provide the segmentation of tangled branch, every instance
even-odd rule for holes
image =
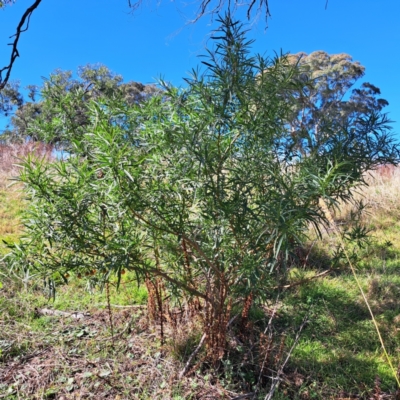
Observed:
[[[258,7],[256,15],[260,14],[262,9],[265,9],[265,17],[266,21],[271,16],[269,7],[268,0],[246,0],[242,2],[241,0],[198,0],[199,6],[197,11],[195,14],[194,19],[189,22],[195,23],[202,17],[206,15],[214,15],[219,14],[226,5],[230,13],[238,7],[247,6],[247,18],[250,19],[253,8],[258,2]],[[128,0],[128,5],[131,10],[134,11],[142,5],[142,0]]]
[[[8,81],[10,76],[13,65],[17,57],[19,57],[18,44],[21,33],[26,32],[29,28],[30,18],[34,10],[38,7],[42,0],[35,0],[35,2],[26,10],[21,19],[17,27],[16,33],[9,38],[14,38],[13,42],[9,44],[12,48],[10,62],[8,65],[0,69],[0,91],[4,88]],[[2,76],[3,72],[7,72],[3,81]]]

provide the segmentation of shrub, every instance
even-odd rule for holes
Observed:
[[[324,120],[325,132],[321,133],[318,147],[299,151],[287,123],[293,103],[305,84],[301,77],[301,68],[282,55],[273,59],[249,56],[250,42],[246,41],[242,26],[227,16],[221,22],[214,51],[209,51],[204,74],[194,70],[187,89],[180,90],[163,83],[163,92],[138,105],[128,105],[118,98],[91,102],[88,128],[85,134],[70,141],[70,157],[49,163],[27,157],[20,179],[25,185],[32,202],[25,218],[26,236],[9,257],[11,268],[21,264],[34,268],[49,275],[55,271],[89,276],[94,283],[105,283],[113,273],[120,279],[126,269],[134,271],[139,282],[145,281],[150,289],[149,300],[154,318],[168,311],[163,299],[168,296],[171,304],[184,301],[201,312],[209,359],[215,363],[224,356],[226,330],[232,307],[244,303],[242,319],[247,317],[251,303],[269,297],[267,287],[284,276],[285,266],[292,249],[303,241],[311,223],[319,232],[320,223],[327,223],[321,204],[321,199],[330,206],[339,201],[351,201],[353,187],[363,184],[363,173],[380,164],[397,162],[400,150],[392,143],[385,116],[375,114],[352,125],[346,124],[339,128],[337,121],[332,121],[332,130]],[[59,125],[62,114],[53,122]]]

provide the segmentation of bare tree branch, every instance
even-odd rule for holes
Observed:
[[[294,349],[295,349],[300,338],[300,335],[304,327],[308,321],[308,318],[311,311],[311,306],[308,312],[303,319],[303,320],[298,330],[292,346],[291,347],[288,353],[286,358],[279,368],[277,372],[275,377],[272,377],[273,381],[273,383],[268,393],[265,397],[264,400],[271,400],[273,397],[275,391],[279,385],[281,379],[280,377],[283,373],[284,368],[289,360]]]
[[[0,69],[0,92],[4,88],[8,81],[10,77],[11,71],[14,63],[17,57],[19,57],[18,46],[18,42],[21,34],[29,29],[30,18],[34,10],[38,7],[42,0],[35,0],[35,2],[26,10],[21,19],[17,27],[16,33],[9,38],[14,38],[13,42],[9,44],[12,48],[10,62],[8,65]],[[6,75],[3,81],[2,75],[6,70]]]
[[[24,13],[17,27],[16,33],[9,38],[14,38],[13,42],[9,44],[12,48],[10,61],[8,65],[0,69],[0,91],[5,87],[10,77],[12,68],[17,57],[19,57],[18,44],[21,33],[26,32],[29,28],[30,18],[34,10],[38,7],[42,0],[36,0]],[[212,0],[201,0],[200,3],[198,12],[196,14],[195,19],[191,22],[195,22],[203,16],[207,14],[215,14],[220,12],[223,6],[227,3],[230,9],[231,0],[219,0],[217,5],[215,7],[209,6],[212,4]],[[247,17],[250,19],[251,10],[257,1],[259,2],[259,12],[261,8],[265,7],[265,14],[266,18],[271,17],[268,4],[268,0],[250,0],[240,5],[248,5]],[[142,3],[142,0],[136,0],[134,1],[128,0],[128,6],[133,11],[139,7]],[[0,5],[3,6],[7,4],[11,4],[14,0],[0,0]],[[233,0],[234,5],[239,5],[239,1],[240,0]],[[2,74],[6,73],[4,80]]]
[[[193,359],[194,358],[201,348],[207,336],[206,333],[204,333],[198,345],[191,355],[190,356],[182,371],[179,374],[179,379],[182,379],[183,377],[187,372],[190,366],[190,364]]]
[[[201,18],[206,15],[214,15],[220,13],[224,6],[226,5],[230,13],[231,9],[235,9],[240,6],[241,7],[247,7],[247,17],[250,21],[252,9],[257,2],[258,4],[258,8],[256,12],[257,17],[260,14],[262,9],[265,9],[265,16],[266,20],[271,16],[268,0],[244,0],[243,2],[240,0],[198,0],[199,5],[198,9],[190,23],[195,23]],[[143,0],[128,0],[128,5],[132,12],[136,10],[143,2]]]

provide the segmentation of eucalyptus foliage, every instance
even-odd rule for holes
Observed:
[[[88,120],[87,107],[91,100],[99,101],[100,98],[106,98],[119,97],[129,104],[140,102],[155,93],[157,89],[155,85],[145,85],[135,81],[124,82],[122,76],[114,73],[102,64],[87,65],[79,67],[75,78],[72,71],[54,70],[40,87],[31,84],[27,88],[29,101],[26,101],[20,92],[18,84],[7,84],[0,92],[0,113],[11,117],[0,138],[3,143],[23,143],[29,140],[43,142],[54,146],[59,150],[68,151],[71,139],[80,136],[87,128]]]
[[[33,268],[50,276],[54,272],[88,275],[93,283],[106,282],[113,273],[120,279],[124,270],[135,271],[138,281],[158,278],[164,281],[166,289],[175,299],[196,297],[217,313],[228,313],[231,303],[251,294],[256,300],[268,297],[270,284],[283,275],[285,263],[294,247],[302,243],[311,224],[318,231],[326,218],[320,206],[322,198],[329,206],[340,200],[350,201],[354,187],[363,183],[364,172],[386,162],[397,163],[400,149],[393,142],[384,116],[375,114],[352,125],[334,123],[334,130],[325,124],[324,139],[319,146],[299,151],[287,122],[304,83],[301,79],[302,69],[283,55],[272,58],[250,55],[251,41],[247,41],[243,26],[227,17],[221,20],[221,26],[215,37],[215,48],[209,51],[204,62],[205,72],[194,71],[186,89],[178,89],[162,82],[163,91],[139,104],[104,98],[89,103],[84,133],[72,136],[69,157],[50,163],[30,158],[24,162],[20,179],[25,185],[31,204],[24,220],[26,236],[9,257],[11,267]],[[60,106],[52,122],[57,128],[65,116]]]

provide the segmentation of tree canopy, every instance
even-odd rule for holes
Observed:
[[[323,51],[317,51],[308,55],[304,53],[289,55],[288,59],[293,64],[298,66],[301,72],[299,78],[302,83],[292,106],[292,113],[288,121],[297,146],[309,151],[314,148],[319,148],[326,138],[326,130],[336,131],[360,123],[365,118],[377,115],[389,104],[387,100],[380,98],[380,89],[371,83],[365,82],[357,86],[358,81],[365,75],[365,67],[358,62],[353,60],[349,54],[336,54],[330,55]]]
[[[153,85],[146,85],[136,82],[123,82],[123,77],[110,71],[106,66],[99,64],[79,67],[76,79],[70,71],[55,70],[41,87],[31,85],[27,86],[29,101],[25,101],[16,83],[7,84],[0,94],[0,113],[11,117],[10,122],[3,134],[2,141],[19,142],[29,139],[43,141],[67,149],[71,139],[72,132],[79,133],[86,127],[88,100],[119,96],[130,104],[142,101],[159,90]],[[306,151],[319,146],[317,142],[325,140],[320,134],[327,129],[340,130],[343,124],[353,124],[368,116],[380,113],[388,105],[388,101],[380,97],[380,88],[369,82],[358,83],[365,76],[365,67],[347,54],[334,54],[330,55],[323,51],[318,51],[308,55],[301,53],[285,56],[291,64],[296,65],[301,72],[297,78],[297,93],[287,100],[291,102],[291,112],[287,119],[287,123],[292,134],[293,146]],[[69,119],[63,121],[56,131],[53,125],[47,124],[59,106],[59,99],[64,97],[67,92],[69,100],[63,103],[63,107],[70,107]],[[339,125],[334,128],[333,123]]]
[[[155,85],[144,85],[135,81],[124,82],[122,76],[112,72],[104,65],[98,64],[79,67],[75,78],[72,71],[55,70],[40,88],[33,85],[28,86],[29,91],[28,96],[30,101],[25,101],[20,92],[18,84],[7,84],[0,94],[0,114],[11,115],[10,122],[1,138],[3,142],[23,142],[27,140],[42,141],[66,149],[74,138],[85,130],[88,123],[87,111],[89,104],[89,100],[99,100],[103,98],[109,98],[117,97],[128,104],[131,104],[142,101],[159,90]],[[54,123],[48,126],[54,115],[59,115],[59,107],[70,110],[56,130]]]

